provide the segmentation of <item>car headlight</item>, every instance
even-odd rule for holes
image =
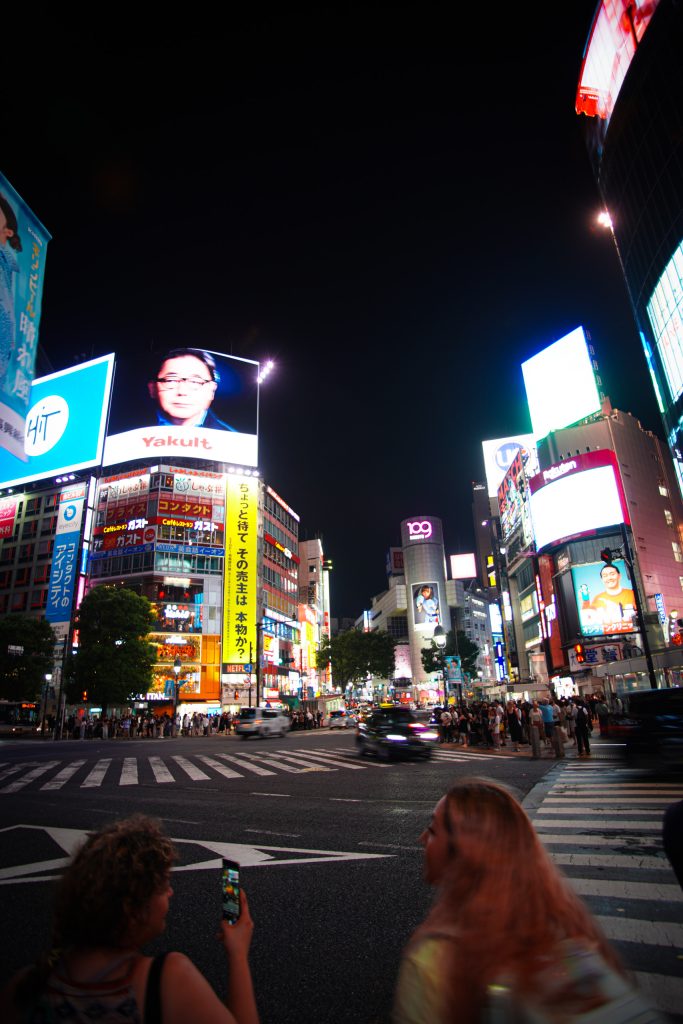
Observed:
[[[385,739],[395,742],[406,742],[407,737],[397,734],[387,734]]]
[[[430,731],[421,733],[422,739],[432,740],[436,740],[438,737],[437,733]]]

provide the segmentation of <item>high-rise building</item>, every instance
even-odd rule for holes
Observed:
[[[677,0],[606,0],[598,5],[588,37],[577,91],[576,110],[582,116],[593,170],[611,228],[648,367],[679,482],[683,488],[683,59],[683,8]]]

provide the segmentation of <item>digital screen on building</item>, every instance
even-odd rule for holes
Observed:
[[[114,357],[109,355],[33,380],[26,419],[23,457],[19,458],[5,449],[0,448],[0,487],[13,486],[99,465],[102,457]]]
[[[626,563],[623,559],[616,559],[609,566],[603,561],[572,566],[571,573],[580,631],[583,636],[592,637],[634,632],[638,629],[635,593]]]
[[[498,489],[504,478],[505,474],[519,450],[520,452],[527,477],[533,477],[538,471],[538,460],[533,434],[521,434],[504,438],[489,440],[482,442],[483,457],[489,498],[497,498]]]
[[[539,440],[547,436],[549,432],[564,428],[600,411],[602,399],[598,389],[593,358],[589,351],[586,335],[583,327],[578,327],[522,364],[522,370],[534,437]]]
[[[531,515],[535,540],[538,551],[571,538],[593,533],[600,529],[629,522],[623,490],[619,479],[615,456],[611,451],[601,450],[587,453],[550,467],[529,483]]]
[[[526,547],[533,541],[533,533],[528,504],[528,487],[520,450],[513,459],[498,490],[498,500],[502,539],[505,540],[522,525],[522,540]]]
[[[669,393],[671,402],[676,401],[683,392],[683,241],[671,257],[654,289],[647,307],[648,316],[652,327],[657,352],[660,359]],[[651,367],[651,359],[647,360]]]
[[[416,630],[431,634],[436,626],[443,624],[438,584],[433,580],[413,585],[412,590],[412,601],[414,620]]]
[[[632,59],[660,0],[603,0],[595,15],[582,66],[576,101],[576,111],[591,117],[597,117],[608,121]]]
[[[453,580],[460,579],[473,579],[477,577],[476,557],[474,553],[467,553],[463,554],[450,555],[451,571],[451,577]]]
[[[177,348],[145,358],[117,357],[109,427],[105,446],[103,464],[107,466],[134,460],[173,460],[184,457],[256,467],[258,459],[258,362],[196,348]]]

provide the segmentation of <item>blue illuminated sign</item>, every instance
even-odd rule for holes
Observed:
[[[55,538],[45,618],[50,622],[70,622],[76,573],[76,567],[79,544],[80,530],[75,532],[58,534]]]
[[[0,487],[14,486],[67,472],[72,472],[101,464],[114,360],[111,354],[32,381],[25,431],[23,459],[0,447]]]

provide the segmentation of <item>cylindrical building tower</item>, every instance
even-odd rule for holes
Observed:
[[[441,625],[446,633],[451,629],[450,613],[446,598],[446,564],[441,519],[421,515],[404,520],[401,524],[401,533],[408,606],[408,630],[413,682],[418,683],[427,678],[421,659],[421,650],[429,645],[436,626]]]

